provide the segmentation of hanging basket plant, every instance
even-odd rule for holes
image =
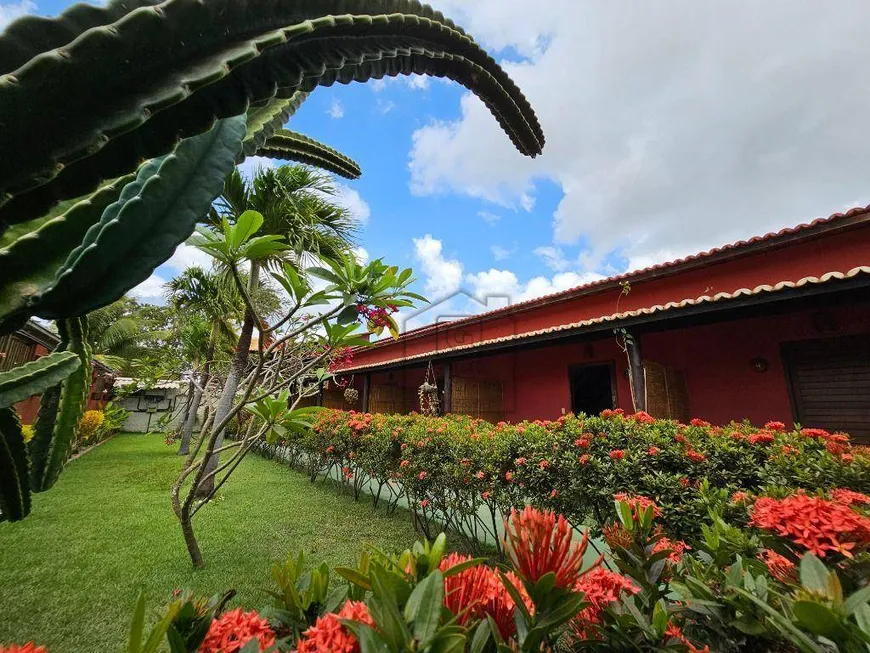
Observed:
[[[359,398],[359,391],[352,387],[349,387],[345,389],[343,394],[345,402],[350,405],[354,405],[358,402]]]
[[[436,416],[440,414],[440,401],[438,396],[439,392],[435,379],[434,372],[430,361],[423,383],[418,387],[418,394],[421,414],[429,416]]]

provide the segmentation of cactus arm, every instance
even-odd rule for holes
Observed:
[[[30,397],[41,393],[48,388],[55,385],[74,372],[79,367],[79,361],[76,356],[66,352],[57,352],[29,362],[0,374],[0,408],[5,408]]]
[[[356,179],[360,177],[361,171],[357,163],[334,149],[304,135],[284,129],[283,128],[267,139],[256,151],[256,155],[277,159],[296,161],[321,168],[349,179]]]
[[[265,141],[281,129],[309,96],[309,93],[295,92],[288,98],[275,97],[257,106],[252,106],[247,112],[247,131],[242,146],[241,158],[254,155],[259,147],[263,145]]]
[[[173,154],[143,167],[134,182],[124,189],[119,200],[106,209],[100,223],[89,230],[81,244],[69,257],[57,274],[53,284],[30,302],[30,309],[42,317],[58,318],[67,315],[82,315],[118,299],[129,289],[147,278],[155,267],[171,256],[176,247],[188,238],[212,201],[221,191],[226,173],[232,168],[245,131],[244,117],[222,120],[210,132],[184,141]]]
[[[87,317],[65,319],[69,342],[68,351],[76,355],[82,366],[62,382],[56,419],[44,473],[38,491],[48,490],[55,483],[70,454],[75,433],[84,411],[91,378],[91,349],[87,341]]]
[[[0,520],[18,521],[29,515],[31,500],[28,479],[28,459],[20,420],[14,408],[9,407],[0,409]]]
[[[250,0],[236,3],[169,0],[158,7],[136,9],[115,23],[87,31],[57,54],[42,53],[0,81],[0,120],[20,126],[0,134],[0,150],[20,153],[0,162],[4,206],[0,218],[10,223],[37,215],[65,197],[84,194],[105,178],[127,173],[140,160],[164,154],[175,146],[178,137],[201,133],[217,119],[245,112],[251,105],[297,89],[308,90],[317,84],[352,81],[339,73],[350,67],[355,82],[397,74],[425,73],[456,79],[481,96],[520,151],[533,156],[541,151],[544,137],[528,101],[492,58],[463,33],[446,23],[414,14],[325,16],[296,24],[294,9],[306,2],[273,3],[269,0]],[[34,102],[53,108],[50,116],[40,116],[38,127],[27,108]],[[92,74],[95,62],[111,63],[113,75]],[[47,131],[39,141],[21,139],[33,130]],[[180,42],[175,36],[189,25],[191,37]],[[342,5],[349,10],[369,3],[347,0]],[[394,0],[378,4],[404,6],[410,3]],[[114,61],[126,61],[120,71]]]
[[[90,227],[98,222],[105,208],[117,200],[124,186],[135,178],[132,174],[105,186],[88,198],[70,202],[70,206],[61,207],[58,214],[15,226],[0,237],[0,322],[24,308],[30,298],[46,289],[53,281],[59,269],[84,237]]]

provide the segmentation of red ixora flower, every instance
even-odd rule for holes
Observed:
[[[758,558],[767,566],[768,570],[772,576],[781,582],[788,584],[793,584],[798,582],[798,575],[796,566],[792,561],[778,553],[770,549],[765,549],[759,554]]]
[[[757,500],[751,514],[750,524],[788,539],[821,558],[831,551],[838,552],[847,557],[853,557],[852,550],[870,547],[870,519],[857,514],[848,505],[799,493],[783,499],[764,497]]]
[[[574,590],[584,594],[584,599],[588,604],[574,619],[571,624],[574,634],[581,640],[591,639],[595,637],[593,626],[600,622],[600,613],[609,605],[620,599],[622,592],[631,595],[639,593],[639,588],[634,585],[630,579],[605,569],[600,565],[585,573],[574,586]]]
[[[678,540],[671,540],[667,537],[663,537],[656,542],[653,548],[653,553],[668,551],[669,553],[666,559],[673,564],[677,564],[681,561],[686,550],[692,549],[684,541]]]
[[[456,616],[459,625],[464,625],[488,615],[492,616],[498,627],[503,639],[510,638],[515,632],[514,612],[515,604],[496,571],[480,563],[444,579],[445,591],[444,605]],[[440,566],[441,571],[445,571],[472,558],[465,555],[452,553],[442,559]],[[528,608],[532,610],[533,606],[521,581],[509,571],[506,576],[523,597]]]
[[[255,611],[245,612],[239,607],[223,614],[212,622],[205,638],[199,650],[200,653],[234,653],[240,650],[252,639],[257,639],[259,643],[259,650],[263,652],[275,643],[275,635],[269,626],[268,622]]]
[[[771,444],[774,440],[774,435],[771,433],[762,431],[751,435],[748,437],[748,441],[753,445],[760,444]]]
[[[690,425],[696,427],[707,427],[711,426],[710,422],[697,418],[692,418],[690,421]]]
[[[43,646],[38,646],[32,642],[22,645],[16,644],[4,645],[0,644],[0,653],[47,653],[47,649]]]
[[[341,624],[340,619],[355,620],[373,627],[374,623],[365,604],[361,602],[347,601],[337,614],[331,613],[317,619],[314,625],[306,630],[299,641],[296,649],[297,653],[357,653],[361,650],[359,643],[346,627]]]
[[[688,653],[710,653],[709,645],[705,645],[703,649],[697,647],[683,634],[681,629],[676,624],[669,624],[665,633],[666,639],[674,638],[687,647]]]
[[[590,454],[584,454],[577,458],[580,465],[584,465],[588,464],[591,459],[591,458]]]
[[[625,455],[625,451],[620,449],[614,449],[609,452],[609,457],[614,460],[620,460],[624,459]]]
[[[660,455],[661,451],[658,447],[654,446],[650,446],[647,451],[647,454],[651,456],[655,456]]]
[[[691,461],[696,462],[702,462],[707,459],[705,455],[689,448],[686,452],[686,457],[690,459]]]
[[[585,532],[582,539],[579,543],[572,541],[573,530],[563,516],[550,511],[542,511],[528,506],[521,512],[512,509],[510,518],[505,520],[504,546],[516,572],[528,582],[534,584],[542,577],[551,572],[555,574],[557,587],[568,588],[573,587],[579,579],[584,554],[588,545],[588,536]]]
[[[584,437],[583,438],[579,438],[574,442],[575,446],[582,448],[588,448],[590,445],[590,441],[588,438]]]
[[[426,471],[421,471],[418,475],[418,480],[422,481],[426,479],[427,475],[428,475]]]
[[[641,410],[632,415],[631,418],[640,423],[647,424],[655,423],[656,419],[645,411]]]
[[[744,491],[735,491],[730,498],[730,503],[744,503],[751,500],[749,494]]]
[[[870,504],[870,496],[844,488],[833,489],[831,494],[834,501],[842,504],[849,505]]]
[[[786,426],[783,422],[779,421],[768,421],[763,427],[768,430],[779,431],[785,431]]]
[[[648,507],[652,507],[654,516],[661,516],[661,510],[653,500],[647,497],[640,495],[630,495],[626,493],[616,493],[613,498],[616,501],[627,503],[631,509],[632,513],[632,518],[636,520],[640,511],[644,510]]]

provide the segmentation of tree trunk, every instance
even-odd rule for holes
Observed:
[[[204,390],[209,382],[210,378],[210,367],[216,346],[217,332],[217,324],[213,322],[206,356],[206,360],[203,366],[202,373],[199,386],[195,386],[185,422],[180,446],[178,451],[178,455],[187,455],[189,452],[189,448],[193,430],[196,422],[198,409],[201,403]]]
[[[248,362],[255,320],[251,311],[246,309],[242,328],[230,370],[215,409],[214,423],[216,428],[225,419],[232,409],[234,400],[241,380]],[[212,475],[197,488],[197,497],[203,497],[207,496],[212,492],[216,478]],[[249,282],[249,295],[258,286],[259,266],[256,261],[252,261]],[[213,454],[206,464],[205,477],[218,468],[219,461],[219,454]],[[219,449],[223,444],[226,428],[222,428],[217,434],[214,449]]]
[[[192,521],[189,511],[182,511],[181,526],[183,535],[192,563],[195,568],[202,568],[204,563],[200,549],[193,530]]]

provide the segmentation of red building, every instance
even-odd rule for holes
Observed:
[[[45,355],[53,351],[60,341],[58,335],[31,319],[22,328],[11,334],[0,336],[0,372],[8,370]],[[112,369],[94,359],[93,364],[91,388],[86,410],[103,408],[108,400],[111,388]],[[39,406],[39,396],[34,396],[15,405],[23,424],[32,424],[36,419]]]
[[[644,409],[656,416],[687,420],[694,416],[716,423],[747,419],[757,424],[771,419],[848,432],[858,439],[870,440],[870,206],[641,270],[474,316],[424,327],[356,351],[353,364],[344,370],[361,392],[361,408],[374,412],[406,412],[417,409],[417,391],[430,364],[441,392],[442,409],[495,420],[552,419],[566,412],[596,413],[605,408]],[[341,406],[339,393],[325,393],[325,405]]]

